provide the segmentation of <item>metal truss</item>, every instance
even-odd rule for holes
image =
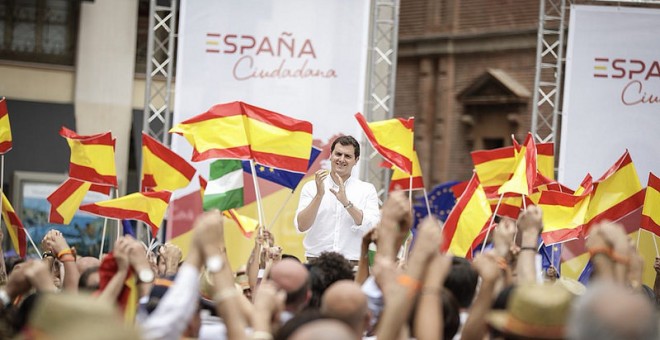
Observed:
[[[167,145],[169,144],[169,136],[167,132],[171,124],[171,103],[175,42],[176,34],[177,0],[150,0],[149,13],[149,29],[147,47],[146,84],[145,95],[143,132]]]
[[[564,40],[566,28],[566,0],[540,0],[539,19],[539,25],[537,39],[537,49],[532,118],[532,125],[531,130],[537,142],[553,142],[557,140],[561,101],[561,92],[563,77],[564,50],[565,46]]]
[[[395,84],[398,48],[399,0],[372,0],[371,17],[370,44],[368,60],[367,87],[364,112],[367,121],[378,121],[392,118],[394,114]],[[375,185],[381,200],[385,198],[389,184],[391,170],[380,167],[381,158],[365,138],[362,144],[363,148],[362,154],[361,173],[363,179]]]

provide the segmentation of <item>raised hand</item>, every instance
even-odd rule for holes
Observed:
[[[330,188],[329,190],[337,199],[343,206],[349,205],[349,201],[346,195],[345,189],[345,185],[343,179],[337,174],[333,172],[334,173],[331,173],[332,178],[337,185],[338,183],[338,188],[336,189]]]
[[[320,197],[324,196],[325,190],[324,182],[327,177],[329,173],[328,170],[322,169],[321,169],[315,172],[315,180],[317,191],[316,195]]]

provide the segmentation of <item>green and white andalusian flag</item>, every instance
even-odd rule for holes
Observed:
[[[243,193],[243,170],[240,160],[218,160],[211,163],[208,183],[204,193],[203,204],[204,210],[217,209],[222,211],[243,206],[244,202]]]

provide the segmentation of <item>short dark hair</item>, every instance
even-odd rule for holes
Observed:
[[[356,159],[358,159],[360,155],[360,146],[356,139],[354,137],[350,136],[341,136],[334,140],[331,146],[331,152],[333,152],[336,144],[338,143],[344,146],[352,145],[354,148],[354,155]]]
[[[470,306],[474,297],[478,280],[478,274],[471,266],[470,262],[463,258],[457,257],[453,257],[452,262],[452,267],[445,281],[444,286],[450,291],[451,291],[458,301],[461,308],[466,308]]]

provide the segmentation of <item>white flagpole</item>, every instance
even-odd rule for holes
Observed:
[[[102,257],[105,240],[106,233],[107,227],[108,219],[109,218],[105,217],[102,231],[102,240],[100,249],[99,254],[99,260],[102,260]],[[109,194],[109,199],[112,199],[114,195],[114,188],[111,188]]]
[[[656,253],[656,257],[660,257],[660,255],[657,242],[656,237],[656,236],[653,232],[652,234],[651,232],[654,243]]]
[[[252,173],[252,177],[255,190],[255,194],[256,198],[258,211],[259,223],[261,226],[265,226],[265,218],[262,205],[260,192],[257,179],[257,175],[256,168],[254,164],[254,160],[250,159],[250,165]]]
[[[431,213],[430,206],[428,198],[426,189],[424,188],[423,187],[423,192],[426,205],[427,209],[428,216],[431,216]]]
[[[409,181],[409,204],[411,211],[412,209],[412,185],[413,179],[412,174],[410,174]]]
[[[642,232],[641,229],[642,231],[641,227],[638,231],[637,239],[636,242],[636,246],[637,250],[639,250],[639,246],[641,233]]]
[[[290,193],[283,204],[281,206],[277,212],[275,216],[268,227],[265,229],[269,230],[271,229],[278,219],[281,213],[290,200],[294,193],[294,191],[291,191]]]
[[[30,242],[39,256],[41,255],[40,251],[33,240],[28,231],[27,228],[23,228],[24,231]],[[26,252],[27,254],[27,249]]]
[[[488,226],[487,227],[487,232],[483,242],[484,242],[481,249],[480,254],[483,254],[490,232],[491,228],[490,227],[494,222],[495,217],[498,210],[501,202],[503,198],[504,193],[501,194],[490,222]]]

